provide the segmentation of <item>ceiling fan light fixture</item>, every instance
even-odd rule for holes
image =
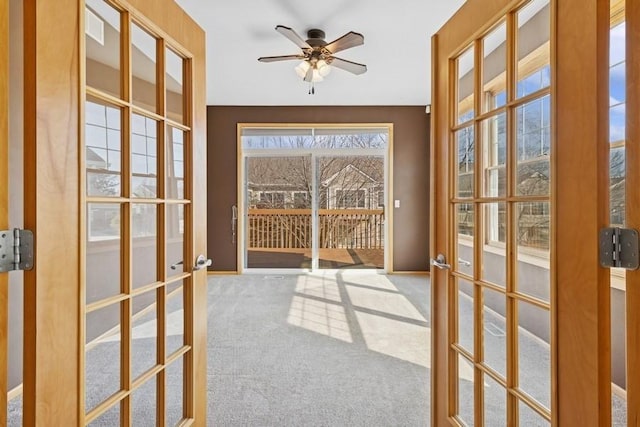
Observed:
[[[319,70],[314,68],[311,82],[314,83],[323,81],[324,79]]]
[[[331,66],[324,60],[320,60],[316,63],[316,67],[320,75],[320,76],[325,77],[331,72]]]
[[[305,60],[302,60],[299,65],[294,68],[296,69],[294,69],[296,73],[300,78],[304,78],[305,77],[310,66],[309,62]]]
[[[283,25],[279,25],[274,29],[298,46],[301,50],[299,54],[258,57],[259,62],[272,62],[296,60],[301,61],[294,69],[296,73],[304,82],[308,82],[310,87],[309,94],[315,94],[314,83],[323,81],[330,71],[335,67],[356,75],[364,74],[367,70],[366,65],[342,59],[334,56],[335,53],[364,44],[364,38],[362,34],[351,31],[327,44],[324,31],[317,29],[312,29],[307,32],[308,37],[306,41],[292,29]]]

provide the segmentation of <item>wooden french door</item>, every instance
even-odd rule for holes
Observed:
[[[10,126],[24,126],[24,226],[35,234],[35,268],[24,273],[23,385],[9,395],[22,392],[20,414],[10,412],[7,421],[7,369],[0,370],[0,382],[4,388],[0,402],[0,423],[32,425],[206,425],[206,168],[205,39],[203,31],[174,2],[70,0],[59,2],[11,2],[20,8],[25,45],[11,45],[24,60],[23,123],[11,121]],[[7,228],[7,119],[5,107],[0,122],[0,228]],[[0,273],[0,349],[3,364],[7,365],[7,273]],[[7,57],[8,2],[2,1],[0,56]],[[8,80],[4,69],[0,81],[0,101],[6,108]]]
[[[202,425],[206,424],[206,255],[204,239],[206,211],[204,119],[204,33],[173,2],[86,0],[84,8],[84,57],[81,66],[86,77],[81,112],[84,124],[82,161],[84,186],[84,231],[82,276],[84,295],[84,351],[82,355],[84,395],[84,422],[88,425],[137,425],[141,423],[174,426],[190,419]]]
[[[640,180],[638,97],[640,86],[638,52],[640,3],[626,1],[626,63],[610,63],[610,32],[619,15],[611,14],[621,1],[535,0],[470,1],[433,37],[434,66],[432,147],[433,205],[431,258],[441,255],[439,268],[432,268],[433,294],[433,422],[437,425],[523,425],[592,426],[621,425],[612,408],[612,381],[625,383],[611,373],[625,356],[611,351],[613,337],[622,335],[626,345],[626,389],[621,392],[628,425],[638,424],[638,304],[638,271],[626,272],[626,314],[611,305],[614,288],[610,287],[611,272],[599,265],[598,231],[620,216],[620,207],[626,212],[625,227],[640,229],[638,187]],[[621,91],[612,75],[626,68],[626,85]],[[621,113],[627,130],[613,140]],[[612,166],[626,148],[626,169]],[[611,329],[618,318],[622,320],[626,335]],[[626,200],[618,201],[626,187]],[[501,58],[497,69],[495,55]]]
[[[435,160],[441,164],[436,171],[436,257],[441,254],[446,272],[434,271],[435,304],[446,304],[442,321],[447,326],[438,331],[436,338],[439,358],[446,352],[446,363],[435,368],[436,406],[444,411],[438,418],[462,425],[550,425],[552,409],[552,352],[550,249],[550,198],[552,141],[551,104],[551,1],[533,0],[522,2],[506,2],[484,21],[471,19],[477,26],[467,24],[452,30],[462,33],[456,41],[445,32],[456,24],[450,23],[433,39],[437,57],[436,106],[437,135]],[[459,14],[485,7],[483,2],[470,2]]]

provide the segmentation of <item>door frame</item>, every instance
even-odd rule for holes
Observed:
[[[0,107],[2,111],[0,115],[0,169],[1,173],[0,178],[0,229],[5,230],[9,228],[9,174],[8,170],[9,160],[9,72],[9,0],[3,0],[0,4],[0,64],[5,64],[0,70]],[[9,279],[7,273],[0,273],[0,367],[8,367],[8,301],[9,297],[8,290]],[[8,379],[7,369],[1,369],[0,376],[0,425],[7,425],[7,405]]]
[[[609,272],[598,265],[597,233],[608,221],[608,182],[597,177],[608,176],[608,145],[601,143],[608,140],[608,59],[609,0],[586,2],[579,0],[552,0],[551,49],[552,79],[552,129],[551,244],[552,425],[609,425],[611,418],[610,352],[608,342],[610,334]],[[431,188],[432,205],[430,257],[434,259],[437,253],[452,254],[446,237],[450,227],[448,211],[449,131],[450,98],[448,80],[455,78],[450,67],[450,54],[456,52],[490,27],[496,19],[523,2],[519,0],[468,0],[432,39],[432,89]],[[448,336],[450,329],[449,317],[448,272],[432,268],[432,420],[437,425],[451,425],[448,402],[454,398],[447,374],[449,361]],[[467,29],[470,22],[481,23],[473,30]]]
[[[328,269],[271,269],[245,268],[247,226],[245,218],[245,214],[247,207],[245,182],[246,178],[246,170],[245,159],[251,157],[290,157],[309,156],[311,160],[314,185],[316,168],[315,162],[318,157],[331,156],[338,156],[381,155],[381,149],[305,149],[285,150],[259,149],[251,150],[251,154],[246,154],[242,146],[242,130],[246,128],[291,128],[298,129],[325,128],[346,129],[369,128],[388,128],[388,144],[384,150],[385,178],[385,185],[384,256],[384,267],[375,271],[393,272],[393,209],[392,205],[393,197],[393,148],[394,130],[393,123],[237,123],[237,222],[236,226],[237,234],[237,259],[236,268],[238,274],[249,273],[265,274],[282,273],[296,274],[314,271],[332,271]],[[316,224],[315,215],[318,207],[314,205],[312,209],[312,222]],[[317,247],[312,253],[312,257],[316,255]]]

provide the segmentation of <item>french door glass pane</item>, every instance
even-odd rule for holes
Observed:
[[[107,2],[102,0],[86,0],[85,17],[86,74],[86,85],[105,92],[119,98],[121,94],[121,56],[120,52],[121,40],[121,14]]]
[[[549,0],[532,0],[517,13],[517,55],[518,59],[517,78],[517,97],[523,97],[546,87],[550,86],[550,39],[551,17]]]
[[[483,192],[485,197],[505,197],[507,189],[506,169],[507,125],[506,114],[502,113],[481,122],[484,155],[483,163],[484,175]]]
[[[158,194],[158,175],[157,136],[158,122],[142,115],[132,114],[132,119],[131,126],[132,130],[131,137],[131,193],[132,197],[145,198],[155,198]]]
[[[7,410],[7,424],[10,426],[23,426],[23,395],[21,392],[19,395],[8,401]]]
[[[519,417],[519,426],[545,427],[552,425],[546,419],[536,412],[529,406],[525,403],[520,400],[518,405]]]
[[[156,87],[157,83],[157,45],[157,39],[133,22],[131,28],[131,58],[132,86],[133,100],[134,104],[147,110],[153,112],[157,112],[157,91]]]
[[[166,333],[166,353],[168,357],[184,345],[184,328],[185,310],[184,289],[182,286],[167,292],[166,302],[166,325],[165,329]],[[183,283],[181,281],[177,283]]]
[[[296,157],[258,157],[246,158],[247,184],[247,232],[246,241],[247,253],[246,268],[311,268],[312,230],[311,216],[312,186],[311,158],[307,156]]]
[[[176,426],[184,418],[184,399],[185,391],[184,382],[185,378],[184,373],[184,358],[180,357],[165,368],[166,394],[166,416],[167,426]]]
[[[517,277],[517,292],[549,302],[550,296],[550,202],[545,202],[515,203],[517,247],[517,261],[516,265]]]
[[[121,303],[115,303],[104,308],[88,313],[86,317],[85,378],[85,410],[88,412],[121,389],[121,327],[120,323],[121,317]]]
[[[481,276],[482,280],[486,281],[506,289],[506,269],[507,265],[506,248],[506,203],[501,202],[499,203],[489,203],[481,205],[483,209],[483,225],[484,227]]]
[[[88,203],[87,208],[87,231],[86,254],[86,300],[88,304],[122,293],[120,272],[122,254],[121,239],[121,204],[110,204]]]
[[[466,128],[462,129],[457,132],[455,137],[457,158],[458,162],[457,167],[457,180],[456,184],[457,190],[457,196],[461,198],[474,197],[474,174],[475,154],[474,127],[471,126]]]
[[[102,101],[89,97],[85,105],[85,156],[87,187],[87,196],[116,197],[121,195],[121,160],[122,156],[121,149],[121,110]]]
[[[474,374],[474,368],[473,363],[461,355],[458,355],[457,389],[458,399],[458,417],[469,427],[474,426],[474,385],[475,381]]]
[[[156,426],[156,411],[157,402],[156,404],[157,380],[155,376],[154,376],[143,384],[133,391],[131,396],[132,406],[131,410],[132,412],[133,426]]]
[[[167,125],[166,140],[166,197],[169,199],[185,199],[184,179],[185,157],[185,132]]]
[[[7,349],[7,389],[2,392],[10,392],[22,385],[23,379],[24,323],[24,273],[20,271],[13,271],[8,276],[8,290]],[[22,425],[23,405],[22,393],[19,393],[8,402],[7,411],[7,419],[8,425]]]
[[[506,22],[499,25],[483,39],[483,93],[486,94],[483,103],[483,113],[503,106],[506,102],[506,78],[507,48],[506,44],[507,36]]]
[[[470,282],[463,279],[457,279],[458,286],[457,293],[457,305],[456,309],[457,315],[457,342],[460,346],[471,354],[474,354],[474,326],[475,322],[474,315],[474,285]]]
[[[165,52],[166,70],[165,80],[166,88],[166,105],[167,117],[179,123],[183,123],[184,115],[183,58],[176,54],[173,50],[166,48]]]
[[[474,274],[474,267],[473,263],[474,259],[475,212],[473,204],[459,204],[457,207],[457,232],[454,238],[457,240],[456,248],[457,250],[457,263],[454,264],[454,269],[472,278]]]
[[[154,283],[158,280],[157,273],[157,249],[158,245],[157,226],[157,213],[158,207],[154,204],[131,204],[131,228],[133,244],[132,253],[133,253],[132,274],[132,282],[133,288],[136,288]]]
[[[90,427],[94,427],[115,426],[121,425],[120,408],[120,404],[118,403],[113,406],[108,410],[93,421],[87,425]]]
[[[384,268],[384,237],[383,233],[384,215],[384,156],[344,156],[342,157],[319,157],[317,163],[317,176],[316,185],[318,197],[319,268]]]
[[[550,96],[545,96],[520,106],[516,110],[516,146],[517,166],[516,189],[517,194],[521,196],[549,196],[550,180],[551,119]]]
[[[188,270],[189,266],[184,264],[184,224],[185,206],[181,204],[177,205],[171,204],[166,206],[166,229],[165,233],[166,239],[166,256],[167,266],[166,271],[167,277],[178,275]]]
[[[133,311],[131,346],[133,355],[132,360],[132,376],[134,380],[139,376],[156,365],[157,359],[157,343],[158,339],[157,316],[157,300],[156,295],[157,291],[155,289],[132,299]]]
[[[456,114],[458,123],[463,123],[472,119],[475,115],[474,108],[474,60],[475,50],[472,46],[457,58],[457,109]]]
[[[517,338],[518,348],[518,380],[519,388],[549,409],[551,405],[551,365],[550,336],[550,315],[549,311],[519,300],[517,305],[518,313],[518,334]]]
[[[503,293],[497,292],[487,288],[483,288],[483,307],[482,328],[484,359],[484,363],[499,374],[506,380],[507,374],[507,333],[506,310],[506,297]]]
[[[507,415],[505,409],[507,406],[507,396],[506,389],[489,375],[484,373],[484,425],[490,427],[507,426]],[[529,426],[526,424],[519,424],[523,426]]]
[[[627,166],[626,157],[626,104],[627,78],[626,43],[625,1],[611,0],[612,26],[610,30],[609,87],[609,118],[610,164],[609,173],[610,227],[625,227],[626,219],[626,178]],[[611,290],[611,346],[612,426],[627,427],[627,401],[626,397],[627,383],[627,339],[626,332],[627,312],[626,275],[624,270],[612,268],[610,276]]]
[[[610,195],[610,222],[611,226],[616,226],[623,227],[625,222],[626,194],[625,196],[626,183],[625,179],[626,161],[625,153],[627,149],[623,146],[619,147],[610,149],[610,185],[609,189]]]

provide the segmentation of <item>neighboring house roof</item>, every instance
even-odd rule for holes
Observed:
[[[106,169],[108,166],[106,159],[104,159],[99,155],[95,151],[88,146],[86,149],[86,160],[88,168],[93,168]]]
[[[339,171],[335,173],[330,177],[320,183],[325,187],[330,186],[333,181],[340,177],[344,177],[348,174],[358,174],[366,180],[375,184],[378,182],[374,178],[364,172],[352,164],[349,164]]]

